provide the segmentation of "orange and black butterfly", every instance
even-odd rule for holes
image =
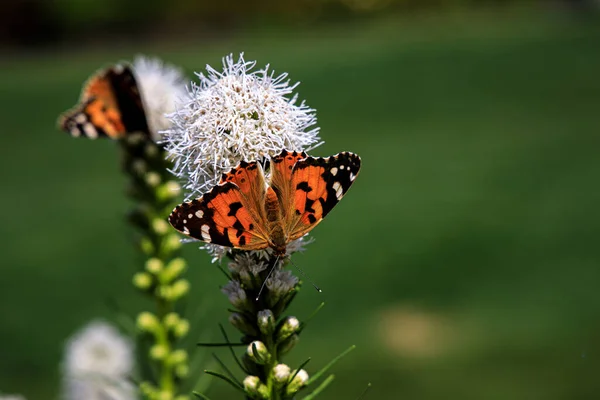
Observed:
[[[117,139],[124,137],[129,132],[143,132],[148,134],[149,130],[139,88],[132,70],[129,65],[118,64],[111,67],[101,70],[91,77],[84,85],[79,102],[75,107],[61,115],[58,122],[60,128],[75,137],[84,136],[91,139],[102,137]]]
[[[272,247],[276,256],[285,256],[288,242],[303,236],[314,228],[337,204],[352,185],[360,170],[361,160],[356,154],[345,152],[326,158],[314,158],[303,152],[291,152],[284,150],[278,155],[271,158],[270,165],[271,176],[269,185],[266,184],[262,166],[257,162],[243,162],[222,177],[221,182],[200,198],[177,206],[169,217],[170,224],[184,234],[201,241],[243,250],[258,250]]]

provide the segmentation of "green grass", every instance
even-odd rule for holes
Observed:
[[[56,116],[75,102],[82,81],[97,67],[142,51],[159,55],[192,71],[217,64],[223,54],[245,50],[247,59],[255,59],[302,81],[298,91],[317,112],[326,144],[313,152],[324,156],[348,149],[363,157],[363,172],[344,201],[314,232],[316,242],[294,260],[325,290],[321,295],[306,286],[292,311],[303,318],[323,300],[328,304],[306,331],[289,361],[293,367],[310,355],[309,374],[354,343],[359,347],[335,367],[336,379],[321,398],[353,399],[372,381],[369,399],[473,399],[550,400],[598,398],[600,361],[600,247],[600,188],[600,24],[596,21],[578,21],[553,15],[475,15],[423,16],[415,20],[394,17],[312,30],[249,31],[226,41],[173,43],[52,53],[15,57],[0,64],[4,152],[0,160],[4,189],[0,202],[4,215],[0,231],[3,247],[0,287],[0,389],[36,399],[56,398],[60,382],[59,368],[63,342],[78,327],[97,316],[109,317],[105,299],[113,298],[132,314],[146,305],[128,284],[137,261],[122,216],[128,208],[113,142],[74,140],[54,129]],[[206,320],[193,321],[218,335],[217,322],[226,322],[226,300],[217,287],[225,281],[206,256],[191,246],[186,250],[195,297],[213,301]],[[216,382],[209,393],[213,399],[229,398],[232,390]],[[400,348],[389,344],[400,339]]]

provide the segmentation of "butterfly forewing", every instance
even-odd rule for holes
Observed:
[[[359,172],[361,160],[356,154],[345,152],[326,158],[318,158],[308,157],[297,162],[292,169],[291,182],[295,192],[293,203],[295,208],[294,215],[287,220],[285,224],[287,231],[288,240],[294,240],[304,235],[314,228],[333,208],[341,199],[351,186]]]
[[[271,186],[277,195],[280,206],[282,218],[285,221],[290,219],[295,214],[295,187],[293,187],[291,178],[294,165],[299,161],[307,157],[307,154],[303,152],[290,152],[284,149],[280,154],[272,158],[270,163],[271,175]]]

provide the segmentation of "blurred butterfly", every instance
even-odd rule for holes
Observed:
[[[142,132],[149,134],[148,125],[139,89],[131,67],[123,64],[118,64],[99,71],[95,74],[84,84],[79,103],[75,107],[61,115],[58,122],[60,128],[75,137],[85,136],[90,139],[95,139],[99,137],[107,137],[113,139],[119,139],[131,132]]]

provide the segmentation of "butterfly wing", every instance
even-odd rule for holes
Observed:
[[[299,161],[308,157],[305,152],[288,151],[284,149],[279,155],[271,158],[270,166],[271,174],[271,185],[279,200],[281,213],[283,221],[288,221],[295,216],[295,189],[292,184],[292,171],[295,164]]]
[[[190,202],[182,204],[175,208],[169,218],[171,225],[181,232],[191,237],[209,243],[246,250],[256,250],[263,249],[269,246],[264,207],[264,200],[266,187],[262,170],[256,162],[248,163],[242,162],[239,166],[223,176],[220,184],[216,186],[203,196]]]
[[[79,104],[62,115],[59,120],[59,127],[76,137],[83,136],[93,139],[100,137],[121,138],[130,132],[149,132],[141,97],[133,72],[129,66],[117,65],[101,71],[90,78],[83,88]]]
[[[360,157],[352,153],[344,152],[327,158],[320,158],[308,157],[298,160],[294,165],[289,179],[293,196],[289,201],[295,210],[287,214],[284,225],[286,237],[291,241],[301,237],[314,228],[335,206],[349,189],[359,172],[361,162]]]

